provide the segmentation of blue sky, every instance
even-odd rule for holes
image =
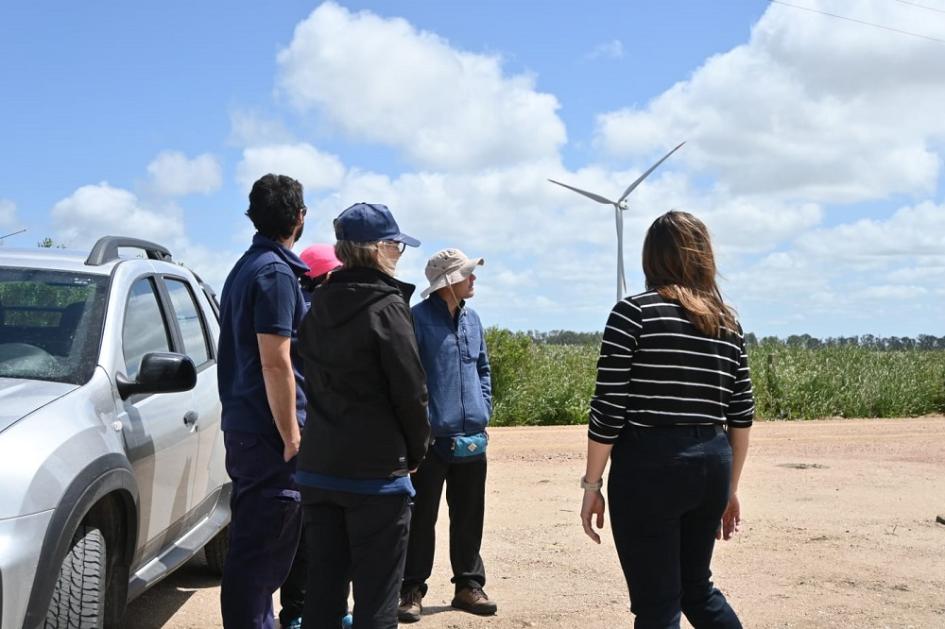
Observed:
[[[746,328],[762,335],[942,334],[945,275],[945,197],[941,175],[945,62],[944,45],[763,2],[731,1],[709,3],[357,2],[47,3],[0,6],[0,129],[5,158],[0,174],[0,232],[29,228],[3,246],[32,246],[45,235],[81,249],[105,232],[158,238],[218,286],[252,233],[244,212],[249,183],[271,169],[302,179],[310,212],[303,244],[331,240],[330,219],[351,202],[384,202],[423,247],[404,256],[400,274],[421,284],[423,263],[438,247],[455,246],[486,258],[474,304],[486,323],[517,329],[600,329],[614,298],[615,242],[612,212],[545,182],[546,176],[614,196],[660,155],[683,139],[688,144],[632,195],[625,229],[630,291],[642,290],[638,248],[647,223],[673,206],[701,215],[714,234],[726,297],[738,308]],[[798,0],[797,4],[945,39],[943,15],[891,1]]]

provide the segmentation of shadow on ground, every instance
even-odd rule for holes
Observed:
[[[196,592],[203,589],[218,587],[221,579],[210,571],[201,553],[175,572],[129,604],[122,625],[128,629],[157,629],[167,626],[169,622]]]

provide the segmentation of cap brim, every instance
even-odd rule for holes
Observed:
[[[410,236],[403,233],[400,233],[388,239],[390,240],[403,243],[408,246],[413,247],[418,247],[422,244],[420,241]]]

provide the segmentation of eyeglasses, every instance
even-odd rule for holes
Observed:
[[[301,216],[306,216],[307,212],[307,208],[306,206],[302,206],[299,211],[300,211]]]
[[[380,241],[380,244],[390,247],[395,247],[400,255],[404,252],[406,248],[406,244],[402,242],[390,241]]]

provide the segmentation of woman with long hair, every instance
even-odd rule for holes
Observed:
[[[598,362],[596,387],[589,415],[588,448],[581,515],[585,532],[598,544],[601,540],[593,525],[603,527],[605,503],[601,490],[603,470],[610,459],[607,487],[614,540],[629,591],[636,629],[679,627],[681,612],[696,629],[742,627],[734,611],[711,581],[710,562],[716,538],[730,539],[740,521],[738,486],[748,446],[754,403],[742,330],[732,309],[722,300],[716,281],[717,271],[708,230],[700,220],[687,212],[671,211],[656,219],[646,234],[642,257],[647,291],[620,301],[614,306],[607,321]]]
[[[404,248],[421,244],[401,232],[389,210],[384,205],[359,203],[344,210],[334,222],[337,243],[334,249],[343,267],[312,291],[311,306],[300,331],[300,353],[303,359],[308,410],[296,472],[303,508],[303,528],[307,546],[308,574],[302,624],[306,629],[338,629],[346,610],[349,579],[353,586],[354,601],[353,622],[358,629],[396,629],[398,598],[404,567],[414,489],[409,476],[424,458],[430,433],[427,411],[427,390],[408,305],[414,287],[392,277]]]

